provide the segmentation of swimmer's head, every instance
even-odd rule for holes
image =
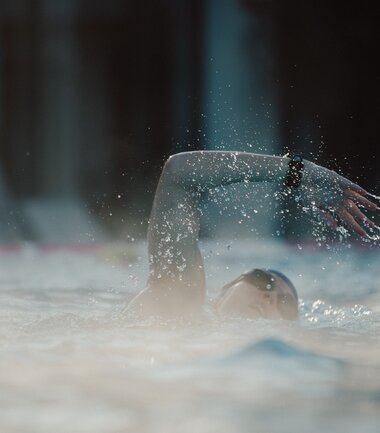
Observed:
[[[250,318],[258,318],[294,320],[297,318],[298,302],[298,297],[294,286],[288,278],[280,272],[273,270],[255,269],[242,275],[222,288],[222,292],[217,302],[216,307],[219,313],[222,314],[242,316]]]

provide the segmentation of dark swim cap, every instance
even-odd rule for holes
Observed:
[[[298,295],[295,287],[288,277],[279,271],[269,269],[268,272],[277,277],[281,279],[287,284],[290,289],[292,293],[292,297],[290,299],[289,295],[283,294],[278,295],[277,300],[277,306],[279,310],[284,318],[290,320],[294,320],[297,318],[298,308]]]
[[[295,298],[298,300],[298,295],[295,287],[288,277],[286,276],[281,272],[276,270],[268,269],[268,272],[282,279],[290,288]]]

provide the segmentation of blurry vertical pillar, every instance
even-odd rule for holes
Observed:
[[[37,113],[39,109],[37,94],[37,82],[38,66],[36,61],[37,43],[36,31],[37,27],[35,1],[20,0],[14,3],[3,5],[0,11],[1,15],[2,55],[1,63],[2,71],[2,110],[1,133],[2,148],[1,159],[5,166],[5,171],[10,180],[11,188],[18,194],[34,193],[36,188],[36,181],[33,175],[34,161],[34,151],[36,144],[35,130]]]
[[[80,62],[73,37],[73,23],[75,15],[76,0],[63,0],[57,1],[41,0],[42,19],[41,26],[41,38],[43,42],[41,55],[42,67],[41,79],[42,101],[41,122],[43,126],[40,130],[41,160],[45,162],[41,167],[39,175],[39,190],[49,196],[64,196],[69,197],[78,196],[80,165],[82,161],[78,157],[80,153],[79,149],[81,140],[79,122],[79,105],[78,96],[80,92]]]
[[[38,68],[36,60],[37,40],[36,1],[20,0],[16,2],[1,2],[0,7],[0,29],[1,107],[0,138],[1,143],[0,166],[0,173],[3,192],[1,193],[2,209],[0,239],[12,240],[19,239],[27,230],[27,223],[20,206],[18,198],[27,194],[36,193],[36,180],[34,175],[36,139],[36,120],[39,107],[37,95],[37,78]]]
[[[35,132],[36,147],[35,152],[35,176],[37,180],[37,189],[39,196],[27,201],[25,205],[25,212],[29,220],[33,239],[45,242],[90,242],[104,239],[102,232],[94,220],[90,217],[80,196],[80,178],[83,164],[81,148],[82,143],[81,130],[81,61],[75,38],[74,25],[76,18],[76,0],[39,0],[37,18],[40,25],[36,31],[39,37],[39,46],[38,59],[40,64],[38,78],[39,98],[38,127]]]
[[[172,4],[175,13],[174,34],[173,40],[174,52],[172,57],[175,61],[173,67],[174,88],[173,93],[173,128],[175,141],[172,148],[173,152],[199,149],[203,147],[203,137],[201,129],[202,121],[202,94],[203,52],[204,14],[204,0],[179,0]]]
[[[217,149],[234,150],[273,154],[279,150],[279,138],[274,56],[272,45],[272,20],[270,14],[257,14],[254,8],[247,10],[240,0],[207,0],[205,28],[205,49],[204,56],[205,73],[204,96],[205,112],[204,129],[206,136],[206,145],[208,149]],[[274,207],[272,186],[255,185],[235,191],[229,208],[241,209],[233,215],[228,215],[228,223],[237,236],[244,236],[250,231],[253,236],[272,235],[275,226],[272,216]],[[242,216],[242,208],[248,211],[247,217]]]

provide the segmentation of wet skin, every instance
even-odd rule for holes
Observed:
[[[288,171],[289,158],[243,152],[213,151],[195,151],[178,154],[169,158],[164,167],[155,195],[148,232],[149,277],[145,288],[126,307],[134,309],[141,317],[155,315],[164,317],[183,316],[190,316],[200,311],[206,295],[205,274],[201,252],[198,245],[201,220],[201,195],[213,189],[228,185],[241,183],[254,184],[258,182],[272,182],[281,188]],[[369,200],[367,191],[349,180],[332,171],[305,160],[303,176],[301,184],[297,189],[297,194],[301,199],[303,207],[313,216],[317,216],[333,229],[337,228],[337,218],[349,230],[364,238],[369,238],[366,230],[374,229],[374,224],[361,210],[375,211],[379,209],[376,204]],[[252,317],[283,318],[280,312],[287,304],[286,280],[279,279],[278,286],[272,293],[256,293],[255,289],[236,281],[236,287],[231,287],[220,299],[220,313],[237,314]],[[280,299],[285,299],[284,305],[279,304]],[[297,317],[293,312],[289,317]],[[277,312],[273,305],[277,305]]]

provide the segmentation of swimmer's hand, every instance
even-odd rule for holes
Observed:
[[[376,225],[362,213],[359,207],[370,211],[374,211],[379,209],[376,204],[371,201],[367,198],[368,192],[356,184],[333,171],[306,160],[305,165],[304,174],[301,185],[298,190],[302,199],[303,206],[308,207],[333,229],[338,227],[338,219],[342,222],[351,230],[363,237],[367,237],[368,235],[364,228],[372,229]]]

